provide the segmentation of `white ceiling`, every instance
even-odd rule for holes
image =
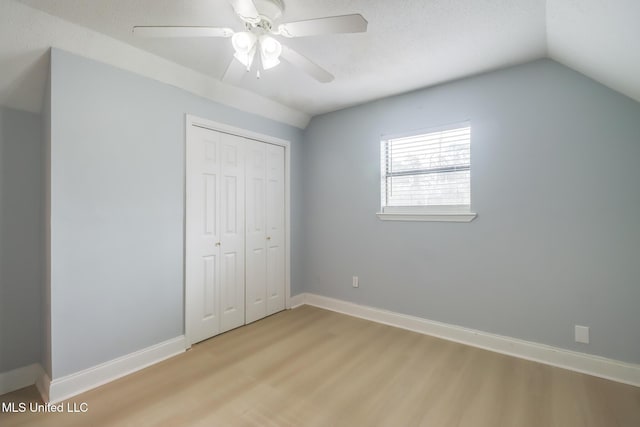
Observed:
[[[544,57],[550,57],[640,101],[640,0],[297,0],[285,0],[286,9],[280,22],[352,13],[361,13],[369,22],[368,33],[333,35],[283,41],[336,75],[334,82],[326,84],[319,83],[286,63],[264,73],[260,81],[248,73],[238,85],[245,90],[295,111],[311,116],[391,95]],[[225,26],[241,31],[242,25],[226,0],[19,0],[30,6],[154,54],[215,79],[221,78],[233,54],[229,39],[141,39],[130,34],[133,25],[176,25]],[[0,66],[11,61],[3,61],[3,48],[0,42]]]

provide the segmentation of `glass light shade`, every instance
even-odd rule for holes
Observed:
[[[249,70],[250,69],[254,59],[255,55],[255,48],[253,49],[247,53],[241,52],[236,52],[233,56],[241,63]]]
[[[238,32],[233,35],[232,42],[235,52],[234,57],[248,69],[251,67],[255,56],[257,39],[255,35],[249,32]]]
[[[280,63],[279,58],[282,51],[282,47],[280,43],[275,39],[271,37],[267,36],[260,36],[260,50],[262,65],[265,70],[267,70],[276,66]]]
[[[257,40],[255,35],[249,32],[236,32],[232,37],[232,44],[236,52],[243,53],[249,53],[254,47]]]

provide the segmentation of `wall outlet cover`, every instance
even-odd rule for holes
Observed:
[[[575,328],[575,340],[576,342],[588,344],[589,342],[589,327],[576,325]]]

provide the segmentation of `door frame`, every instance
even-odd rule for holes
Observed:
[[[183,228],[183,318],[187,349],[193,344],[191,327],[188,314],[188,293],[186,277],[186,263],[188,254],[187,237],[187,202],[190,197],[189,193],[187,163],[189,144],[193,137],[192,130],[194,126],[218,132],[234,135],[264,143],[267,143],[284,147],[285,157],[284,179],[285,187],[284,199],[285,205],[285,309],[291,308],[291,286],[290,282],[291,270],[291,253],[290,196],[290,172],[291,168],[290,141],[226,124],[209,120],[190,114],[185,114],[185,121],[184,172]]]

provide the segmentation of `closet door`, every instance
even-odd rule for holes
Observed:
[[[221,200],[219,214],[221,223],[219,244],[220,250],[221,318],[220,332],[224,332],[245,324],[245,188],[244,145],[247,139],[227,134],[221,134],[220,151]]]
[[[246,324],[267,316],[267,283],[266,276],[267,272],[266,245],[266,201],[265,197],[266,189],[266,144],[255,141],[249,141],[246,148],[246,262],[247,266],[246,275]]]
[[[193,126],[191,136],[187,142],[186,158],[187,174],[186,211],[187,217],[186,226],[186,319],[190,333],[190,339],[192,343],[198,342],[220,333],[220,295],[220,252],[218,242],[220,242],[220,222],[218,205],[220,205],[220,140],[221,134]]]
[[[265,143],[251,142],[247,147],[246,182],[246,240],[247,244],[246,297],[246,322],[249,323],[285,309],[285,250],[284,185],[284,147]]]
[[[195,343],[244,324],[245,308],[245,266],[244,225],[245,199],[243,138],[193,126],[187,143],[186,252],[186,318],[191,343]]]
[[[285,248],[284,147],[278,146],[191,125],[187,142],[186,159],[187,174],[186,215],[186,283],[185,314],[190,343],[195,343],[285,309]]]
[[[284,310],[285,306],[285,202],[284,198],[285,188],[284,176],[285,177],[284,147],[265,143],[266,147],[267,184],[266,191],[266,247],[267,253],[266,257],[267,263],[266,281],[267,293],[267,315]]]

